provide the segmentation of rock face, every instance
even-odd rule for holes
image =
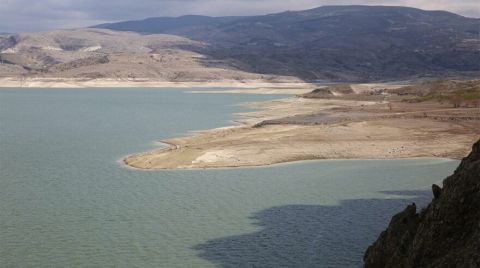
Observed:
[[[416,212],[415,204],[410,205],[402,212],[393,217],[388,228],[383,232],[375,243],[367,249],[364,257],[365,267],[480,267],[480,140],[474,145],[471,154],[463,159],[460,165],[452,175],[444,180],[441,195],[438,188],[434,187],[438,195],[432,201],[420,214]]]

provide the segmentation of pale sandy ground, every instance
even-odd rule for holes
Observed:
[[[202,94],[259,94],[263,95],[280,94],[288,94],[295,95],[307,93],[317,88],[326,87],[325,85],[320,85],[308,83],[300,83],[294,84],[290,83],[286,83],[278,84],[280,83],[264,85],[257,83],[255,84],[259,87],[247,88],[242,88],[219,90],[192,90],[187,93]]]
[[[226,93],[235,94],[302,94],[307,93],[313,90],[313,89],[326,87],[330,84],[322,84],[302,83],[292,84],[284,83],[284,85],[278,84],[265,87],[260,86],[248,89],[243,88],[237,89],[213,90],[193,90],[188,92],[192,93],[215,94],[224,94]],[[351,86],[354,92],[359,94],[369,92],[380,89],[393,89],[397,88],[402,87],[408,84],[407,82],[393,82],[389,83],[375,83],[355,84]]]
[[[226,94],[224,93],[237,94],[290,94],[294,95],[307,93],[317,88],[325,87],[325,84],[317,84],[298,81],[294,81],[287,79],[283,81],[279,78],[279,81],[253,80],[227,80],[229,79],[207,81],[189,82],[175,82],[152,78],[139,78],[131,79],[125,78],[121,79],[117,78],[99,78],[95,79],[83,78],[54,78],[36,77],[22,78],[17,76],[15,77],[6,77],[0,78],[0,88],[4,87],[29,88],[137,88],[195,88],[189,93]],[[357,84],[352,87],[357,92],[361,92],[370,91],[381,88],[397,88],[406,84],[395,83]],[[209,88],[228,88],[223,90],[209,90]]]
[[[429,117],[417,118],[418,114],[409,112],[402,116],[402,112],[392,113],[395,118],[374,117],[364,120],[351,120],[321,124],[269,124],[258,127],[253,126],[265,120],[282,120],[299,115],[309,115],[321,113],[336,114],[338,108],[353,114],[364,109],[375,111],[387,106],[379,102],[364,101],[289,98],[281,100],[249,104],[250,107],[258,108],[262,107],[264,111],[243,114],[238,116],[238,126],[199,132],[191,136],[161,141],[170,144],[169,148],[129,156],[124,161],[128,166],[144,169],[166,169],[211,168],[250,166],[257,166],[302,160],[323,159],[385,159],[415,157],[430,157],[461,158],[467,154],[472,143],[480,138],[480,120],[437,120]],[[476,118],[480,115],[480,109],[468,110],[467,114]],[[383,115],[384,112],[376,112]]]
[[[279,93],[283,91],[293,94],[298,94],[306,92],[316,87],[314,84],[292,81],[278,81],[272,82],[261,80],[219,80],[209,81],[187,82],[173,82],[148,78],[124,79],[102,78],[98,79],[76,78],[27,78],[23,79],[19,77],[6,77],[0,79],[0,87],[53,88],[101,88],[105,87],[124,88],[138,87],[153,88],[210,88],[214,87],[227,88],[239,88],[251,90],[267,91],[271,91]]]

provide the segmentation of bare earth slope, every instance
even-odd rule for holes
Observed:
[[[270,76],[245,72],[235,68],[235,63],[227,60],[214,60],[193,50],[199,50],[207,44],[182,37],[163,34],[143,35],[131,32],[119,32],[101,29],[79,29],[75,30],[62,30],[39,33],[26,33],[0,36],[0,77],[14,78],[29,81],[48,78],[61,79],[68,82],[68,78],[85,79],[112,79],[123,80],[146,79],[152,81],[188,82],[231,81],[253,80],[258,81],[300,81],[290,77]]]

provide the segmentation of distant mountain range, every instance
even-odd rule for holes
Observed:
[[[149,18],[142,20],[129,21],[113,23],[100,24],[92,27],[93,28],[101,28],[119,31],[130,31],[151,34],[159,33],[176,34],[186,31],[192,32],[196,29],[200,29],[205,30],[206,28],[211,29],[225,23],[228,23],[248,18],[249,17],[214,17],[195,15],[185,15],[187,16],[175,17],[165,17]]]
[[[444,11],[428,11],[404,7],[366,6],[325,6],[305,11],[291,11],[263,16],[243,17],[221,17],[187,16],[175,18],[154,18],[143,20],[99,25],[95,27],[126,31],[133,31],[146,34],[155,33],[173,34],[208,43],[210,48],[206,53],[212,57],[220,59],[231,58],[242,63],[244,69],[255,72],[286,75],[292,75],[306,79],[370,79],[395,78],[422,75],[431,75],[461,71],[480,71],[480,54],[479,19],[468,18]]]
[[[48,76],[137,77],[159,77],[166,80],[241,79],[256,77],[296,77],[303,80],[325,80],[364,81],[407,78],[429,76],[480,75],[480,19],[469,18],[443,11],[428,11],[404,7],[364,6],[325,6],[305,11],[292,11],[262,16],[234,17],[185,16],[174,18],[156,18],[97,25],[87,29],[28,34],[6,34],[0,36],[0,49],[2,60],[10,66],[0,66],[0,76],[14,75],[18,73]],[[197,76],[201,68],[216,68],[217,74]],[[134,32],[121,34],[98,29]],[[175,57],[184,63],[181,68],[176,65]],[[158,60],[164,52],[168,61]],[[126,60],[136,53],[136,61]],[[220,70],[235,71],[224,77],[225,72]],[[195,72],[184,66],[196,66]],[[120,60],[122,65],[111,65]]]

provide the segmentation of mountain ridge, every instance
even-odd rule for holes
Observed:
[[[443,10],[424,10],[417,8],[401,6],[364,5],[326,5],[318,7],[304,10],[289,10],[281,12],[262,15],[246,16],[217,16],[197,15],[193,14],[177,16],[169,16],[151,17],[135,20],[121,21],[105,23],[91,26],[88,28],[104,28],[114,30],[122,30],[121,27],[126,24],[130,23],[149,22],[154,22],[156,21],[161,22],[170,20],[193,19],[202,20],[203,22],[207,21],[216,22],[234,21],[265,16],[268,17],[287,14],[308,13],[318,11],[329,11],[327,10],[337,11],[340,9],[346,10],[353,9],[392,9],[410,11],[434,13],[465,18],[472,19],[480,19],[478,18],[464,16],[451,12]],[[140,30],[130,29],[130,30],[139,32],[150,33],[160,33],[158,32],[142,31]]]
[[[346,6],[326,6],[300,11],[289,11],[261,16],[243,17],[232,21],[205,26],[205,32],[201,28],[164,31],[166,33],[180,35],[194,40],[206,42],[210,45],[206,53],[215,58],[232,58],[248,66],[248,71],[297,76],[307,80],[323,79],[346,80],[378,80],[384,77],[395,78],[431,75],[436,76],[458,71],[480,71],[479,36],[480,19],[466,17],[446,11],[428,11],[407,7],[348,5]]]
[[[67,30],[25,34],[9,34],[0,36],[0,56],[4,64],[0,65],[0,76],[85,77],[128,77],[159,78],[168,81],[190,81],[227,79],[240,80],[267,77],[288,77],[310,82],[321,81],[374,81],[399,80],[423,77],[437,77],[480,76],[480,19],[469,18],[445,11],[426,11],[409,7],[357,6],[327,6],[301,11],[289,11],[266,15],[243,17],[184,16],[176,18],[151,18],[143,20],[98,25],[94,28]],[[216,67],[216,75],[208,75],[206,69]],[[163,55],[172,55],[172,48],[176,53],[166,61],[162,61]],[[177,69],[175,57],[186,64]],[[121,65],[112,66],[121,55]],[[165,74],[171,66],[176,70],[170,74]],[[190,72],[191,65],[196,69]]]

